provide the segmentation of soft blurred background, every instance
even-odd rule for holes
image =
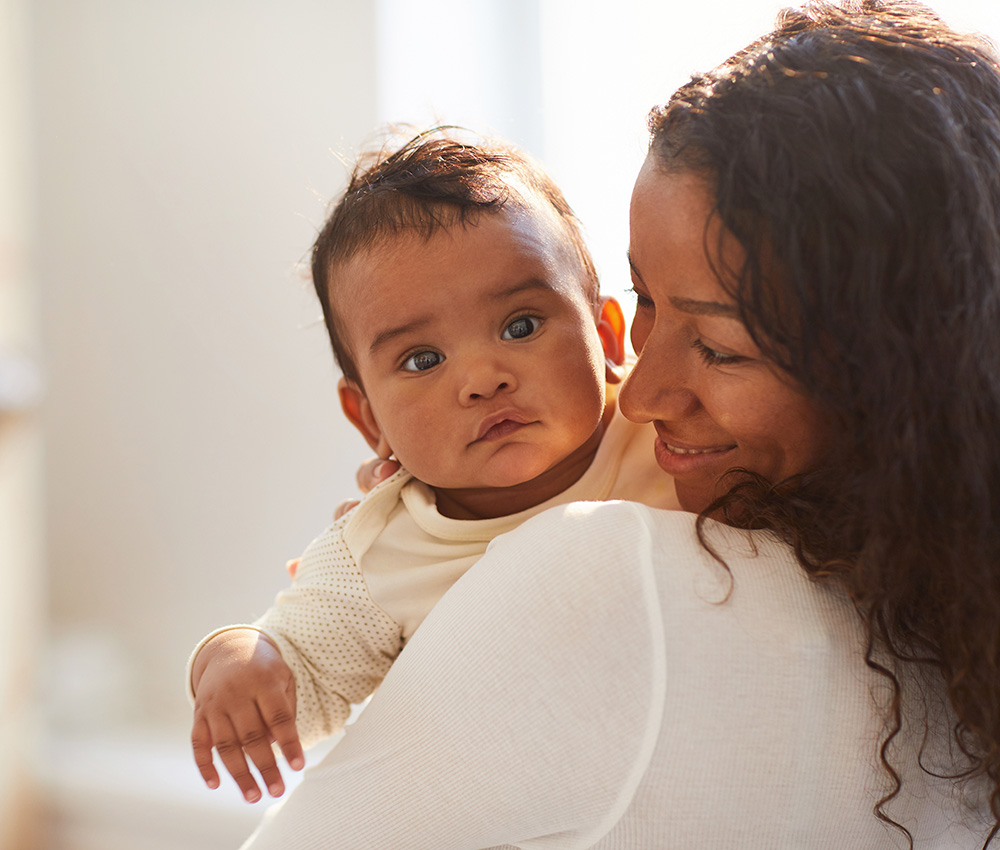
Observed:
[[[769,0],[718,0],[714,3],[559,0],[0,0],[0,849],[7,850],[159,850],[236,848],[264,810],[242,804],[231,782],[211,793],[201,783],[187,748],[190,711],[182,685],[185,660],[196,639],[215,626],[257,616],[287,579],[282,565],[325,526],[336,503],[354,491],[354,470],[368,450],[338,413],[333,365],[319,312],[302,265],[328,202],[344,185],[347,163],[386,122],[453,122],[508,137],[545,162],[584,220],[606,290],[626,301],[627,198],[645,149],[645,112],[694,71],[712,66],[769,25],[780,3]],[[1000,34],[1000,11],[992,0],[942,0],[936,6],[955,25]]]

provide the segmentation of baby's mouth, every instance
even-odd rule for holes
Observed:
[[[526,426],[525,423],[516,422],[509,419],[505,419],[489,428],[483,436],[478,439],[481,441],[487,442],[501,439],[517,431]]]
[[[529,418],[517,411],[511,410],[506,410],[488,417],[481,422],[474,442],[484,441],[488,442],[501,439],[532,423]]]

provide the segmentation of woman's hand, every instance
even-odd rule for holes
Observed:
[[[220,787],[219,775],[213,763],[213,747],[249,803],[257,802],[263,796],[248,767],[246,755],[251,757],[272,797],[282,796],[285,787],[270,744],[276,741],[292,769],[301,770],[305,762],[295,723],[296,697],[294,677],[275,646],[266,636],[256,630],[243,628],[224,631],[206,643],[198,653],[192,671],[192,684],[195,696],[194,720],[191,738],[195,760],[206,784],[213,789]]]
[[[356,477],[358,486],[362,493],[368,493],[378,484],[387,479],[401,468],[397,460],[376,457],[366,461],[359,467]],[[338,519],[358,504],[358,500],[346,500],[338,505],[334,513],[334,519]]]

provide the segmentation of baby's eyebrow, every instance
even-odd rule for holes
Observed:
[[[553,291],[554,289],[550,283],[540,278],[533,277],[511,285],[505,288],[494,291],[488,297],[492,300],[497,301],[506,299],[526,291],[539,290]]]
[[[431,323],[432,317],[427,317],[419,318],[402,325],[385,329],[377,334],[369,346],[369,354],[374,354],[376,350],[395,338],[417,330]]]
[[[373,354],[380,348],[395,338],[416,331],[431,324],[433,320],[432,316],[420,317],[401,325],[385,329],[376,334],[369,347],[369,354]],[[495,291],[486,296],[492,301],[502,301],[524,292],[536,290],[555,291],[550,283],[540,278],[530,278]]]

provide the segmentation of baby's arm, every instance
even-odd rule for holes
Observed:
[[[372,601],[363,576],[343,541],[341,534],[342,522],[338,522],[309,546],[299,565],[292,586],[280,594],[269,611],[254,624],[270,638],[291,670],[296,686],[296,722],[303,746],[307,747],[339,731],[350,715],[351,705],[363,701],[375,690],[401,649],[401,630],[399,625]]]
[[[293,585],[277,597],[275,605],[250,628],[229,628],[207,638],[191,662],[190,679],[196,711],[191,740],[199,770],[209,787],[218,787],[218,775],[210,759],[213,745],[249,802],[260,800],[260,792],[248,769],[244,750],[260,771],[271,794],[277,796],[285,790],[269,744],[277,741],[292,768],[300,768],[302,749],[342,729],[353,704],[363,701],[378,686],[400,649],[400,627],[370,599],[364,579],[342,539],[343,522],[338,522],[312,543],[303,556]]]
[[[276,798],[284,792],[284,784],[271,747],[276,741],[292,769],[300,770],[305,763],[295,724],[296,704],[295,681],[289,668],[272,642],[258,630],[246,628],[224,630],[210,638],[198,651],[191,668],[191,683],[194,694],[194,721],[191,737],[195,760],[206,783],[212,788],[219,787],[219,776],[212,759],[212,748],[216,749],[224,765],[233,777],[247,801],[256,802],[262,794],[249,770],[244,752],[258,768],[270,794]]]

